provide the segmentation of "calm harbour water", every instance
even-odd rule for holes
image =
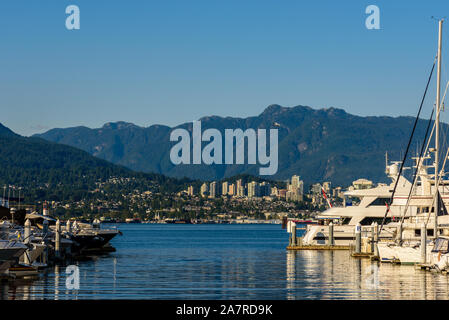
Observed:
[[[278,225],[185,225],[121,224],[117,227],[123,232],[123,236],[118,236],[110,242],[118,251],[76,263],[80,271],[80,290],[67,290],[65,284],[66,278],[65,267],[61,266],[49,269],[36,280],[27,280],[4,282],[0,284],[0,299],[61,299],[273,299],[279,300],[296,299],[449,299],[449,276],[417,270],[410,266],[401,266],[373,263],[368,260],[351,258],[348,251],[313,251],[287,252],[288,234]]]

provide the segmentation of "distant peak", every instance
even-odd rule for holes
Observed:
[[[139,127],[135,125],[135,124],[122,121],[117,121],[119,122],[109,122],[103,125],[103,129],[121,129],[132,128],[136,128]]]
[[[15,133],[10,129],[0,123],[0,136],[19,136],[19,135]]]
[[[338,112],[344,112],[346,113],[344,109],[340,108],[331,107],[327,108],[325,108],[323,109],[329,113]]]
[[[262,113],[262,115],[273,114],[278,113],[283,110],[288,108],[286,108],[281,106],[277,104],[270,104]]]
[[[327,108],[320,109],[325,112],[329,115],[334,116],[342,116],[347,114],[345,110],[340,108],[331,107]]]

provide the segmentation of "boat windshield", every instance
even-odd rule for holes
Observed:
[[[441,238],[437,238],[433,249],[432,248],[432,252],[436,252],[447,253],[449,252],[449,239]]]
[[[390,198],[382,197],[380,197],[375,199],[368,205],[371,206],[381,206],[385,207],[390,202]]]

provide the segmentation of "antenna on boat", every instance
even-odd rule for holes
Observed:
[[[10,208],[10,195],[11,185],[9,185],[8,188],[8,203],[7,201],[8,205],[8,208]]]
[[[441,104],[440,100],[440,96],[441,90],[440,91],[441,77],[441,71],[442,49],[442,33],[443,23],[444,19],[440,19],[439,22],[438,50],[437,61],[437,82],[436,105],[435,104],[436,112],[436,117],[435,124],[436,122],[435,131],[435,189],[438,185],[439,175],[438,167],[439,155],[439,126],[440,104]],[[438,236],[438,219],[439,205],[438,200],[435,204],[434,234],[435,238]],[[435,190],[436,194],[439,190]]]
[[[6,194],[5,196],[6,192],[6,185],[4,185],[3,190],[4,188],[2,202],[2,206],[5,207],[6,205],[6,200],[5,198]]]
[[[388,166],[388,151],[386,151],[385,154],[385,173],[387,174],[389,173]]]

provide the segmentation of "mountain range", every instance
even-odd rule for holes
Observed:
[[[202,131],[209,128],[216,128],[224,135],[224,129],[273,128],[278,129],[279,139],[279,168],[275,175],[265,177],[277,180],[286,179],[295,174],[300,175],[306,184],[315,182],[330,181],[335,185],[346,186],[356,179],[365,178],[378,182],[388,181],[385,175],[385,155],[387,151],[392,159],[399,160],[405,149],[415,120],[413,117],[355,116],[337,108],[315,109],[306,106],[284,107],[277,105],[270,105],[258,116],[243,118],[211,116],[201,118]],[[142,127],[126,122],[106,123],[102,128],[93,129],[81,126],[61,129],[53,129],[35,136],[55,143],[68,145],[85,151],[94,156],[136,171],[157,173],[178,178],[187,177],[192,179],[217,180],[241,174],[258,175],[259,165],[202,165],[173,165],[170,160],[170,150],[175,143],[170,141],[170,132],[177,128],[183,128],[192,133],[192,123],[185,123],[173,128],[162,125]],[[423,139],[428,120],[419,119],[413,144],[414,150]],[[447,126],[443,125],[442,131],[447,130]]]
[[[173,191],[183,187],[186,181],[169,178],[160,174],[135,172],[130,169],[93,156],[86,152],[77,148],[52,142],[36,137],[22,137],[0,123],[0,186],[13,185],[23,187],[26,198],[32,201],[43,199],[47,200],[80,199],[86,196],[90,190],[94,189],[98,180],[104,181],[112,177],[133,178],[138,183],[148,188],[152,185],[161,190]]]

